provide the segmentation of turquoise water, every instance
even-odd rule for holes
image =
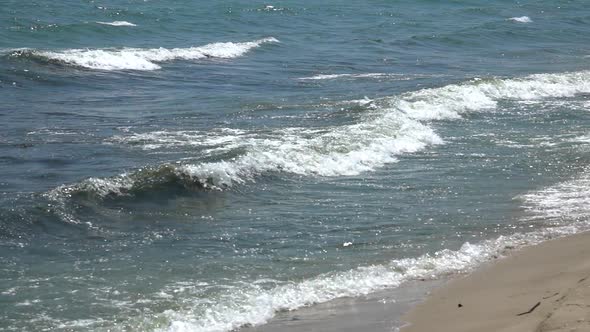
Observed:
[[[590,11],[584,1],[372,1],[358,4],[348,1],[308,1],[207,3],[191,1],[7,1],[0,18],[0,331],[43,330],[84,331],[224,331],[267,322],[278,312],[378,291],[403,289],[405,282],[464,272],[511,249],[588,229],[590,194],[589,149],[590,101]]]

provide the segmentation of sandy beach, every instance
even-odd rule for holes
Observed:
[[[590,232],[550,241],[518,251],[506,258],[487,264],[468,276],[452,280],[446,285],[432,292],[428,298],[403,317],[409,324],[400,332],[451,331],[455,332],[468,331],[476,331],[481,332],[496,331],[590,331]]]

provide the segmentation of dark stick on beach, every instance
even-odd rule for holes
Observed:
[[[517,316],[521,316],[523,315],[532,313],[541,303],[542,302],[537,302],[529,311],[518,314],[517,315]]]

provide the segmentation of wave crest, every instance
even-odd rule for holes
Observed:
[[[164,48],[143,49],[139,48],[105,49],[74,49],[59,51],[47,51],[23,49],[19,50],[13,50],[10,55],[14,57],[25,57],[36,58],[96,70],[156,70],[161,68],[158,63],[175,60],[196,60],[206,58],[216,58],[227,59],[239,57],[265,43],[275,43],[279,41],[273,37],[269,37],[253,41],[237,43],[227,42],[213,43],[198,47],[168,49]]]
[[[300,128],[287,128],[266,137],[244,137],[233,140],[235,147],[245,149],[246,153],[231,159],[214,162],[176,165],[169,164],[156,167],[143,169],[109,178],[91,178],[74,185],[57,187],[49,196],[53,197],[83,193],[99,197],[129,195],[145,190],[153,190],[157,187],[174,184],[186,188],[202,190],[219,190],[249,181],[254,181],[257,176],[271,172],[282,172],[310,176],[330,176],[355,175],[378,168],[388,163],[395,162],[397,155],[419,151],[429,145],[443,143],[431,128],[400,114],[391,113],[380,116],[370,121],[331,129],[320,133]]]
[[[463,114],[468,112],[495,109],[499,100],[536,100],[546,98],[556,98],[571,97],[579,93],[590,93],[590,72],[586,71],[576,72],[553,74],[536,74],[521,78],[507,79],[474,79],[464,84],[452,84],[438,88],[426,89],[404,94],[398,97],[389,98],[390,108],[404,111],[411,118],[421,120],[437,120],[459,118]]]
[[[92,177],[73,185],[67,185],[59,186],[45,195],[52,200],[59,201],[65,198],[81,197],[88,198],[97,198],[101,199],[111,197],[129,196],[158,189],[158,187],[171,187],[176,186],[187,189],[206,189],[208,186],[207,180],[192,179],[189,174],[185,174],[179,171],[172,165],[165,164],[157,167],[149,167],[142,169],[108,178],[100,178]]]

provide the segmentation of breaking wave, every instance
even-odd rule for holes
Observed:
[[[274,43],[279,41],[274,38],[270,37],[249,42],[242,42],[238,43],[230,42],[214,43],[197,47],[168,49],[164,48],[143,49],[139,48],[105,49],[74,49],[59,51],[50,51],[22,49],[12,51],[9,56],[16,57],[33,58],[57,62],[90,69],[101,70],[156,70],[161,68],[158,63],[176,60],[196,60],[206,58],[216,58],[227,59],[239,57],[265,43]]]
[[[145,190],[153,190],[170,182],[189,188],[222,190],[235,184],[242,184],[270,172],[280,172],[308,176],[349,176],[371,171],[397,161],[400,155],[416,152],[443,142],[430,125],[430,121],[458,119],[468,112],[493,111],[500,100],[528,100],[570,97],[578,93],[590,92],[590,71],[556,74],[540,74],[514,79],[477,79],[464,83],[406,93],[398,96],[375,100],[367,106],[373,108],[370,113],[357,123],[339,126],[315,128],[285,128],[263,133],[225,129],[218,131],[213,137],[194,132],[157,132],[115,137],[112,141],[156,148],[187,145],[196,146],[209,153],[233,151],[235,156],[212,162],[192,163],[174,163],[143,169],[109,178],[91,178],[76,184],[62,186],[52,191],[51,196],[70,195],[74,193],[90,193],[99,197],[126,195]]]
[[[411,118],[421,120],[436,120],[458,118],[463,114],[469,112],[496,109],[498,102],[504,100],[537,100],[547,98],[557,98],[572,97],[577,94],[590,92],[590,72],[586,71],[552,74],[538,74],[527,76],[522,78],[504,79],[493,78],[489,79],[476,78],[464,84],[453,84],[437,88],[421,90],[404,94],[400,97],[389,98],[390,108],[401,110]]]
[[[388,113],[371,120],[352,125],[332,128],[326,128],[321,131],[310,131],[303,128],[290,128],[276,131],[270,135],[256,135],[227,137],[222,138],[234,149],[245,149],[246,153],[232,159],[206,163],[192,164],[173,164],[140,170],[132,173],[104,179],[98,178],[91,178],[74,185],[55,188],[51,195],[70,195],[74,193],[89,192],[102,197],[113,195],[125,195],[170,181],[178,181],[187,187],[205,189],[222,189],[249,181],[254,181],[257,176],[269,172],[282,172],[310,176],[325,176],[356,175],[396,161],[397,155],[419,151],[429,145],[443,143],[430,127],[410,119],[398,113]],[[218,149],[228,149],[222,143]],[[165,136],[165,140],[170,140],[170,136]]]

